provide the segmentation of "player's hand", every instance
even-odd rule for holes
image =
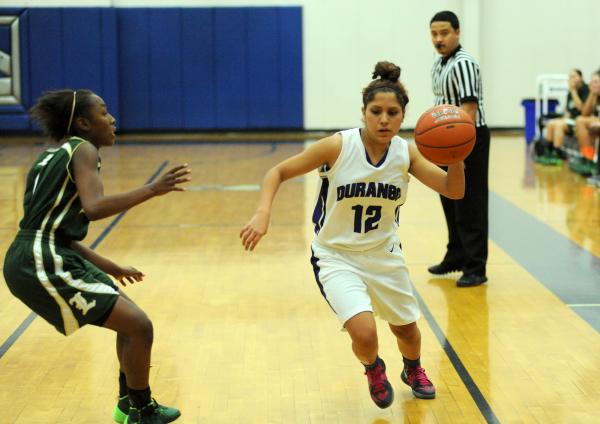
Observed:
[[[126,283],[132,284],[136,282],[141,282],[145,276],[142,272],[131,266],[124,267],[119,267],[118,271],[112,275],[124,286],[128,285]]]
[[[149,186],[156,195],[162,195],[172,191],[185,191],[185,188],[178,185],[189,181],[192,179],[189,175],[191,171],[186,163],[175,167],[170,170],[163,175],[156,181]]]
[[[252,218],[242,229],[239,236],[245,249],[252,251],[261,239],[267,232],[268,227],[269,225],[270,213],[260,211],[255,213],[255,214]]]

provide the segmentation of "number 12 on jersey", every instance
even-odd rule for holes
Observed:
[[[354,233],[366,233],[370,231],[378,228],[378,224],[381,218],[381,212],[382,206],[378,206],[372,205],[367,207],[364,215],[366,218],[364,221],[364,231],[363,228],[363,212],[364,208],[363,205],[356,205],[351,208],[354,210]]]

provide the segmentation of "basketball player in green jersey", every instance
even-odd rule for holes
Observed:
[[[114,195],[105,195],[99,173],[100,165],[99,149],[114,145],[116,122],[101,98],[89,90],[58,90],[45,93],[31,110],[31,116],[51,139],[63,144],[42,153],[29,171],[24,199],[24,213],[17,236],[7,252],[3,270],[6,283],[13,294],[64,335],[69,335],[87,323],[113,330],[117,333],[116,346],[120,367],[119,386],[120,398],[113,415],[116,422],[160,424],[176,420],[181,415],[177,409],[161,406],[152,398],[149,383],[149,372],[153,332],[152,323],[144,312],[114,284],[109,275],[124,284],[143,280],[144,274],[133,267],[118,265],[80,243],[87,234],[89,221],[101,219],[117,214],[156,196],[183,189],[180,184],[190,180],[188,165],[176,166],[154,182],[128,192]]]

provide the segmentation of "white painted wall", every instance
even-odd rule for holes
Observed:
[[[519,127],[525,125],[521,99],[535,96],[535,82],[537,75],[544,73],[566,73],[571,67],[580,67],[587,80],[592,71],[600,67],[600,0],[575,0],[568,2],[561,0],[336,0],[236,0],[20,0],[0,0],[0,6],[33,7],[63,6],[166,7],[254,6],[303,5],[304,31],[305,123],[307,129],[343,128],[360,124],[361,89],[369,82],[373,66],[379,60],[391,60],[402,67],[402,78],[411,96],[405,127],[413,127],[420,112],[428,108],[432,101],[429,72],[435,55],[429,39],[428,21],[435,12],[446,9],[454,10],[461,17],[462,45],[480,61],[483,78],[486,112],[489,125],[493,127]]]
[[[480,60],[484,68],[490,123],[495,126],[512,126],[523,122],[519,112],[521,97],[535,97],[535,81],[537,75],[549,73],[567,73],[569,69],[578,68],[582,70],[585,80],[589,82],[590,74],[600,68],[600,1],[596,0],[504,0],[500,1],[482,1],[485,5],[481,21],[482,35]]]

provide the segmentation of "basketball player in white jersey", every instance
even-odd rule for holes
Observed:
[[[351,338],[353,352],[364,366],[372,399],[382,409],[392,404],[394,393],[385,373],[385,364],[378,354],[378,339],[373,315],[377,314],[388,323],[403,356],[404,368],[401,377],[417,398],[435,398],[435,389],[420,364],[421,335],[416,323],[420,314],[396,231],[399,223],[399,208],[405,202],[409,173],[440,194],[457,200],[464,195],[464,174],[462,162],[449,166],[447,173],[424,158],[414,145],[397,136],[409,100],[405,89],[399,81],[400,68],[390,62],[378,62],[375,68],[372,81],[363,91],[363,127],[343,131],[322,139],[299,154],[280,163],[268,171],[265,177],[256,213],[239,234],[246,250],[253,250],[268,229],[272,204],[277,190],[282,182],[318,168],[321,178],[313,219],[315,230],[311,260],[320,290]]]

